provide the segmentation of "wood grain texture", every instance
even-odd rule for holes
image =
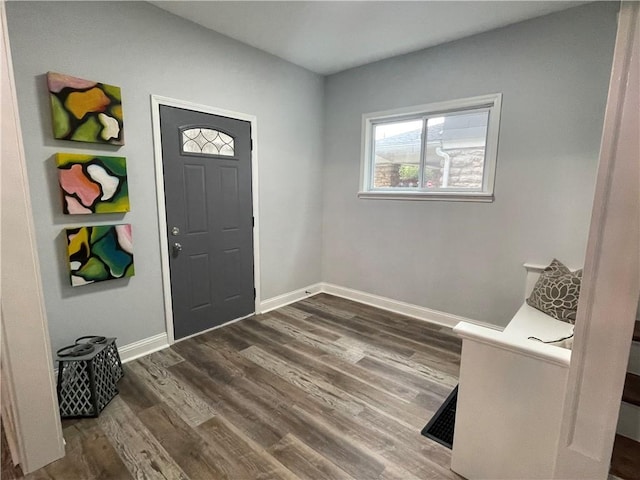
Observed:
[[[115,397],[110,404],[108,415],[102,414],[97,421],[131,474],[135,479],[150,479],[183,480],[189,478],[182,470],[153,435],[120,397]]]
[[[274,374],[279,376],[312,397],[316,400],[324,403],[330,408],[356,415],[362,411],[363,407],[360,403],[355,400],[351,395],[316,377],[308,374],[303,368],[293,366],[288,362],[280,359],[268,353],[264,350],[256,346],[251,346],[241,352],[244,357],[250,360]]]
[[[118,388],[120,396],[135,414],[141,411],[154,406],[161,402],[161,398],[156,395],[143,380],[138,377],[132,369],[134,362],[132,362],[123,366],[124,371],[124,375],[118,383]],[[65,423],[69,421],[65,420]]]
[[[627,372],[625,382],[622,399],[623,401],[631,404],[636,406],[640,406],[640,375],[636,375],[630,372]]]
[[[227,475],[219,466],[218,456],[212,448],[198,432],[182,420],[179,415],[166,405],[161,403],[144,411],[139,414],[140,420],[159,442],[189,478],[223,478]]]
[[[322,478],[328,480],[354,480],[353,477],[329,461],[323,456],[308,446],[292,434],[287,434],[278,442],[269,448],[269,453],[290,469],[296,476],[302,480],[314,480]]]
[[[363,358],[364,352],[360,350],[351,348],[346,348],[331,341],[327,341],[304,327],[300,328],[296,325],[294,318],[280,317],[280,319],[274,314],[270,315],[265,318],[261,319],[260,324],[275,330],[282,335],[291,337],[297,341],[308,345],[313,348],[323,351],[336,357],[354,363]],[[313,317],[309,322],[305,322],[307,326],[313,324]],[[337,334],[335,341],[341,337]],[[317,331],[317,327],[313,327]]]
[[[144,357],[145,362],[152,364],[160,368],[168,368],[185,360],[174,350],[172,349],[165,349],[158,351]]]
[[[149,388],[158,397],[178,414],[190,427],[195,427],[213,417],[215,413],[208,403],[198,396],[191,388],[176,380],[174,376],[165,368],[163,368],[143,357],[139,362],[132,362],[131,369]]]
[[[106,479],[115,478],[130,479],[132,476],[119,456],[110,440],[94,419],[87,420],[70,423],[63,431],[66,442],[65,452],[66,456],[62,459],[52,463],[37,472],[26,476],[30,479],[56,479],[60,478],[72,480],[81,480],[86,478],[99,479]]]
[[[460,479],[450,469],[451,451],[419,434],[457,382],[461,344],[448,329],[322,293],[303,301],[179,342],[170,348],[126,364],[124,377],[119,383],[120,393],[97,419],[64,421],[64,432],[67,443],[67,457],[29,476],[34,479],[161,478],[172,479],[312,479],[377,480]]]
[[[623,480],[636,480],[640,478],[640,443],[632,439],[616,434],[611,462],[611,468],[610,473]]]

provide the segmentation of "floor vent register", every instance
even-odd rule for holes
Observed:
[[[452,448],[454,431],[456,409],[458,388],[457,385],[426,426],[422,429],[421,434],[451,449]]]

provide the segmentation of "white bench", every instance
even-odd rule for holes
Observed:
[[[549,341],[570,337],[573,332],[573,325],[556,319],[530,306],[525,301],[523,304],[503,331],[504,334],[513,337],[528,339],[530,337],[534,337],[540,340]]]
[[[464,322],[459,323],[453,330],[463,341],[451,469],[468,479],[527,479],[551,477],[560,430],[561,416],[571,355],[571,350],[528,339],[531,335],[544,341],[569,336],[573,325],[557,320],[524,303],[504,330],[500,331]],[[526,265],[527,271],[526,298],[529,294],[543,267]]]

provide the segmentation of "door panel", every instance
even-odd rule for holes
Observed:
[[[230,167],[223,167],[221,170],[221,191],[223,192],[222,199],[222,226],[225,231],[234,230],[238,228],[239,224],[239,196],[238,173],[236,168]]]
[[[189,264],[190,288],[191,297],[190,308],[195,309],[211,306],[212,302],[211,291],[211,286],[208,273],[210,270],[208,254],[199,254],[190,256],[188,260]]]
[[[225,302],[232,301],[241,295],[242,280],[240,276],[241,266],[241,252],[237,249],[231,249],[224,252],[224,273],[227,280],[225,287],[225,293],[224,300]]]
[[[187,233],[203,233],[207,232],[207,215],[206,192],[205,181],[206,175],[204,167],[199,165],[185,165],[183,169],[184,181],[184,186],[186,198],[186,206],[185,210],[187,223]]]
[[[251,190],[251,139],[249,122],[161,105],[160,114],[168,235],[175,338],[179,339],[250,314],[254,311],[253,242],[253,220]]]

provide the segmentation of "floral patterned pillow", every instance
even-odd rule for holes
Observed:
[[[582,277],[582,269],[572,273],[566,266],[554,258],[550,265],[544,269],[534,287],[530,296],[525,302],[531,306],[559,320],[573,324],[575,322]]]

